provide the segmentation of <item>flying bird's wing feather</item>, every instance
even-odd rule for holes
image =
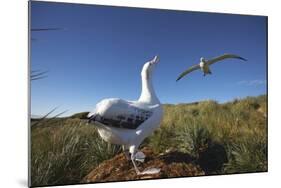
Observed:
[[[180,79],[189,73],[195,70],[200,69],[200,66],[198,65],[194,65],[192,66],[185,71],[181,73],[178,77],[176,81],[180,80]]]
[[[208,60],[207,63],[209,65],[211,65],[219,61],[230,58],[240,59],[246,61],[247,61],[246,59],[237,55],[233,54],[225,54],[220,56],[219,56],[215,58]]]

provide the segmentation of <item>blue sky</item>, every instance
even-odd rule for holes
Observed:
[[[38,115],[45,114],[58,105],[58,111],[68,110],[67,115],[93,109],[96,103],[103,98],[116,97],[135,101],[139,97],[141,90],[140,72],[143,64],[155,55],[160,55],[160,61],[154,76],[154,87],[159,98],[162,103],[186,103],[210,99],[223,102],[248,96],[254,96],[266,93],[266,17],[258,16],[248,16],[177,11],[82,5],[76,4],[67,4],[43,2],[31,2],[31,28],[62,28],[64,30],[35,32],[31,32],[31,37],[35,39],[31,41],[31,70],[48,70],[48,77],[40,80],[32,81],[31,86],[31,113]],[[240,55],[249,60],[245,62],[237,60],[229,60],[215,64],[211,68],[213,75],[204,77],[201,72],[197,71],[190,74],[179,81],[175,81],[178,75],[188,67],[199,62],[200,57],[211,58],[225,53],[232,53]]]

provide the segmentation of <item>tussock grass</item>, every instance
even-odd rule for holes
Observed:
[[[206,101],[190,104],[164,105],[164,118],[160,128],[144,141],[141,147],[147,146],[153,148],[154,152],[161,153],[171,149],[184,152],[194,157],[201,167],[208,174],[242,173],[247,172],[267,171],[267,96],[263,95],[258,97],[248,97],[244,99],[236,99],[227,103],[219,104],[215,101]],[[86,175],[103,161],[111,158],[121,151],[121,147],[105,143],[99,136],[95,127],[87,124],[84,119],[86,113],[81,113],[68,118],[63,118],[47,119],[37,124],[31,131],[31,175],[32,185],[51,185],[79,183],[85,175]]]
[[[226,155],[227,159],[223,161],[223,167],[215,173],[237,173],[250,172],[267,171],[267,115],[266,106],[267,96],[263,95],[258,97],[248,97],[244,99],[236,99],[230,102],[223,104],[219,104],[215,101],[205,101],[192,105],[185,104],[175,105],[166,105],[164,109],[165,113],[161,128],[150,137],[149,145],[157,152],[164,152],[165,150],[173,148],[188,153],[199,160],[203,153],[208,153],[210,148],[217,144],[226,151],[221,152],[217,152],[217,155]]]
[[[116,154],[121,151],[119,146],[109,144],[105,142],[99,137],[95,128],[78,119],[63,119],[54,121],[47,123],[52,125],[51,127],[45,126],[43,121],[41,127],[43,128],[33,128],[31,134],[32,138],[31,153],[31,171],[32,175],[31,180],[33,186],[40,185],[54,185],[67,183],[68,184],[78,183],[91,170],[103,161],[111,158]]]

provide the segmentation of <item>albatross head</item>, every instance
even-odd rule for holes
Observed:
[[[141,74],[142,80],[142,91],[140,97],[138,101],[140,102],[152,104],[160,104],[160,103],[155,93],[152,82],[152,76],[154,69],[159,61],[159,57],[157,56],[155,56],[152,60],[145,63],[142,70]]]
[[[201,57],[200,60],[200,62],[205,62],[205,58]]]
[[[141,73],[142,77],[145,77],[146,79],[150,79],[154,69],[155,68],[159,61],[159,57],[157,56],[155,56],[152,60],[145,63],[144,65]]]

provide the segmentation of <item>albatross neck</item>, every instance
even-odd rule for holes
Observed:
[[[151,104],[158,104],[160,103],[156,95],[152,84],[152,80],[151,77],[146,76],[148,75],[143,75],[142,78],[142,91],[140,97],[138,101],[141,102]]]

